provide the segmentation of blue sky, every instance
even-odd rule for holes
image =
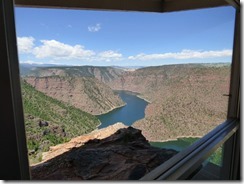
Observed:
[[[123,12],[80,10],[46,9],[20,8],[15,8],[15,12],[19,57],[20,63],[46,63],[68,65],[93,65],[106,66],[110,65],[129,66],[145,66],[184,63],[201,63],[224,62],[231,62],[232,52],[235,10],[231,7],[216,8],[168,13]]]

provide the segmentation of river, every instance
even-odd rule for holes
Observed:
[[[137,98],[137,94],[131,92],[125,91],[117,91],[122,100],[126,103],[126,105],[122,107],[113,110],[105,114],[99,115],[97,116],[102,124],[97,128],[104,128],[110,125],[112,125],[118,122],[122,122],[124,124],[128,126],[132,125],[134,122],[145,117],[145,109],[148,104],[148,102],[138,97]],[[182,151],[182,150],[190,145],[198,139],[199,138],[179,138],[179,139],[171,141],[161,142],[151,142],[149,143],[153,146],[162,148],[173,149],[177,151]]]
[[[118,91],[118,93],[121,98],[126,104],[125,106],[115,109],[105,114],[99,115],[97,116],[102,124],[97,128],[104,128],[110,125],[114,124],[118,122],[122,122],[124,124],[128,126],[132,125],[134,122],[145,117],[145,109],[148,104],[146,101],[136,96],[136,94],[131,92],[123,91]]]

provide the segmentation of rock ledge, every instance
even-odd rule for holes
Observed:
[[[160,149],[151,146],[142,134],[140,130],[130,127],[124,128],[122,127],[113,134],[103,139],[102,140],[101,136],[93,139],[89,139],[86,143],[79,143],[74,146],[69,148],[69,151],[64,152],[55,157],[49,159],[42,163],[31,167],[32,179],[51,180],[51,179],[56,180],[137,180],[173,156],[177,153],[175,150]],[[52,148],[52,152],[54,150],[62,149],[62,144]],[[71,143],[66,143],[67,145],[71,145]],[[119,126],[123,126],[123,124],[119,124]],[[70,142],[75,142],[74,139]]]

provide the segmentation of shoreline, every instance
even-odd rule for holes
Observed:
[[[160,143],[172,141],[177,141],[178,139],[187,138],[200,138],[204,136],[198,136],[200,135],[196,136],[178,136],[175,138],[163,140],[148,140],[148,142],[160,142]]]
[[[153,103],[147,99],[146,99],[141,96],[139,95],[141,94],[135,96],[137,96],[137,97],[145,101],[150,104]]]
[[[122,91],[130,93],[133,93],[131,94],[145,101],[150,104],[153,103],[147,99],[146,99],[140,95],[142,95],[142,94],[134,91],[126,90],[113,90],[116,91]]]
[[[130,93],[130,92],[135,94],[131,94],[145,101],[150,104],[151,103],[153,102],[150,102],[150,101],[146,99],[139,95],[142,95],[138,93],[133,91],[125,90],[112,90],[115,91],[122,91]],[[128,104],[124,102],[125,104],[112,108],[109,110],[103,113],[96,114],[92,114],[92,115],[97,116],[106,114],[116,109],[123,107],[127,105]]]
[[[116,109],[126,106],[127,105],[125,102],[125,104],[112,108],[107,111],[103,113],[96,114],[92,114],[92,115],[97,116],[106,114]]]
[[[93,131],[96,130],[98,130],[98,127],[102,124],[100,120],[98,118],[99,122],[99,123]]]
[[[140,95],[142,94],[133,91],[123,90],[113,90],[116,91],[122,91],[130,93],[133,93],[130,95],[133,95],[145,101],[149,104],[151,103],[150,101],[146,99],[141,96]],[[105,112],[97,114],[91,114],[93,115],[97,117],[97,116],[104,115],[116,109],[118,109],[127,105],[127,104],[125,101],[124,104],[116,107],[112,108]],[[99,119],[98,117],[99,123],[94,130],[98,130],[100,128],[98,128],[102,123]]]

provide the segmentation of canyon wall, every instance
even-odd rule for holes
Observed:
[[[117,107],[125,105],[125,104],[115,92],[111,88],[95,78],[89,77],[68,77],[58,76],[54,76],[38,77],[27,77],[23,79],[30,84],[36,89],[44,93],[49,96],[71,105],[84,111],[94,115],[105,113]]]
[[[127,90],[140,93],[139,96],[151,102],[147,107],[145,111],[145,118],[134,123],[133,126],[142,130],[145,137],[150,140],[155,141],[173,139],[179,136],[200,136],[204,135],[226,119],[227,106],[228,102],[228,97],[223,94],[229,94],[230,66],[228,65],[215,65],[188,64],[184,65],[175,65],[152,67],[139,69],[133,72],[128,72],[116,79],[107,83],[111,88],[118,90]]]
[[[36,78],[27,77],[26,81],[39,90],[50,96],[69,103],[92,114],[97,114],[106,112],[114,107],[124,105],[112,90],[126,90],[136,92],[140,94],[139,96],[150,102],[145,111],[145,118],[134,123],[134,127],[139,128],[147,139],[154,141],[161,140],[172,139],[178,136],[202,136],[225,120],[226,116],[228,97],[223,95],[229,93],[230,68],[230,64],[183,64],[179,65],[169,65],[143,68],[132,71],[109,67],[93,67],[89,66],[79,67],[57,67],[37,69],[31,72],[40,77]]]

